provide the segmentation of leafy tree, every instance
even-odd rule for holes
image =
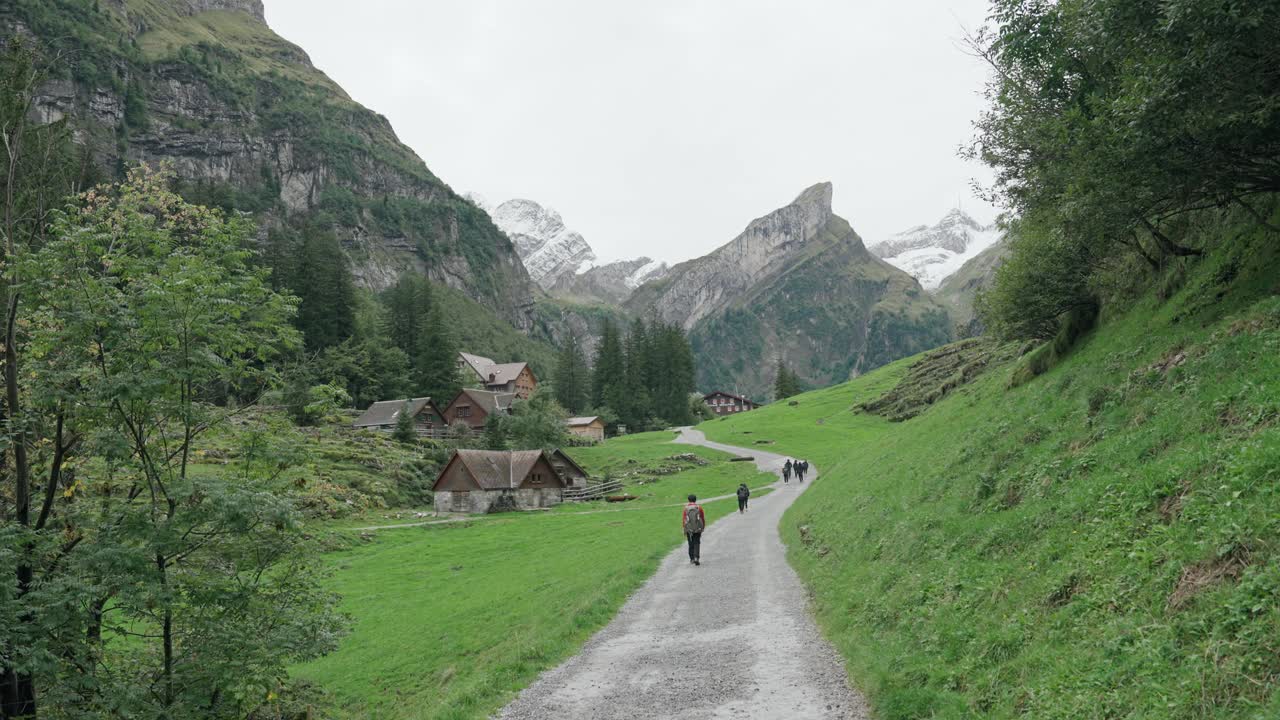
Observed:
[[[536,389],[527,400],[518,401],[513,405],[511,415],[505,424],[508,430],[511,446],[516,449],[554,449],[568,443],[568,432],[565,422],[569,416],[567,411],[556,401],[554,388],[543,385]]]
[[[1021,219],[1020,238],[985,304],[989,325],[1011,336],[1043,337],[1053,323],[1050,313],[1064,313],[1084,302],[1095,302],[1106,275],[1127,267],[1127,258],[1157,269],[1169,258],[1203,253],[1204,249],[1184,244],[1188,214],[1235,205],[1262,223],[1267,222],[1254,206],[1255,200],[1280,190],[1280,49],[1280,6],[1273,2],[1209,3],[1196,0],[1072,0],[1054,3],[1000,0],[993,3],[993,25],[972,39],[973,46],[995,69],[986,93],[991,107],[982,117],[970,153],[994,167],[997,177],[991,195]],[[1014,318],[1020,304],[1035,310],[1027,323]]]
[[[32,592],[33,606],[63,608],[55,635],[62,644],[38,643],[27,649],[51,681],[47,696],[67,716],[243,717],[287,681],[286,666],[330,649],[342,627],[331,596],[316,586],[303,536],[279,474],[291,463],[289,447],[269,430],[243,429],[228,422],[239,410],[209,404],[219,387],[236,387],[244,395],[264,392],[272,381],[271,364],[299,347],[300,339],[289,323],[296,301],[270,289],[266,271],[250,265],[250,222],[189,205],[165,188],[166,176],[140,169],[116,190],[88,192],[80,209],[59,218],[43,248],[17,256],[14,267],[33,303],[28,347],[40,363],[31,395],[76,411],[67,421],[76,428],[84,453],[98,460],[51,476],[45,492],[60,491],[64,503],[57,579]],[[192,471],[197,442],[215,428],[240,440],[236,462],[218,470]]]
[[[415,444],[418,439],[413,416],[411,412],[410,404],[407,400],[402,406],[398,414],[395,427],[392,434],[393,438],[399,442],[406,444]]]
[[[715,414],[706,403],[703,394],[694,392],[688,395],[688,401],[689,413],[693,423],[697,423],[715,418]]]
[[[557,401],[572,414],[582,413],[588,406],[590,399],[589,395],[591,382],[590,373],[582,348],[575,334],[571,332],[559,354],[554,380]]]
[[[47,68],[60,65],[61,58],[42,58],[20,36],[9,38],[0,51],[0,130],[3,168],[0,172],[0,238],[3,314],[0,318],[4,387],[0,420],[4,426],[1,494],[10,500],[0,504],[0,560],[13,582],[0,584],[0,656],[0,718],[33,715],[37,712],[36,680],[32,668],[60,652],[48,645],[45,618],[28,596],[38,584],[50,586],[56,582],[39,558],[58,557],[59,513],[54,481],[40,486],[40,477],[59,479],[80,442],[68,404],[55,397],[34,394],[26,330],[30,306],[25,277],[15,272],[18,259],[42,247],[50,238],[50,222],[58,208],[88,177],[91,163],[77,163],[66,122],[39,125],[31,122],[34,95],[48,76]]]

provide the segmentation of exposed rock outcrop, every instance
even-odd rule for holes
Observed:
[[[730,389],[761,399],[768,397],[779,357],[810,386],[819,386],[841,381],[896,359],[948,342],[951,327],[945,311],[907,274],[872,255],[846,221],[832,213],[832,184],[822,183],[806,189],[793,203],[751,222],[740,236],[704,257],[675,266],[665,278],[640,287],[626,305],[633,315],[645,316],[652,312],[687,329],[697,360],[701,390]]]
[[[170,164],[182,182],[182,191],[197,201],[254,212],[265,227],[286,223],[331,229],[346,249],[357,282],[376,291],[391,285],[404,271],[415,271],[467,293],[521,329],[532,327],[533,285],[513,245],[482,211],[458,196],[400,142],[386,119],[352,101],[334,82],[314,67],[303,50],[277,36],[265,25],[262,0],[151,0],[147,3],[104,2],[100,12],[87,14],[70,0],[51,0],[47,12],[27,16],[25,4],[12,15],[0,14],[0,25],[20,26],[32,37],[55,48],[70,41],[65,29],[77,21],[85,26],[74,42],[99,43],[77,48],[64,77],[50,81],[41,91],[34,114],[41,122],[69,118],[79,139],[93,148],[105,168],[119,168],[138,161]]]

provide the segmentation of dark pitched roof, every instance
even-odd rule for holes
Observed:
[[[722,391],[714,391],[703,396],[704,401],[714,396],[723,396],[743,401],[744,403],[757,404],[748,398],[735,394]]]
[[[455,405],[465,394],[475,405],[484,409],[487,414],[492,414],[497,411],[508,412],[515,397],[514,393],[497,392],[485,390],[469,389],[463,389],[450,405]]]
[[[556,458],[562,460],[567,464],[571,466],[579,472],[579,473],[587,478],[590,474],[565,453],[562,450],[558,449],[551,453],[551,461],[554,468]]]
[[[572,427],[589,425],[594,422],[600,419],[599,416],[587,416],[585,417],[574,417],[566,419],[566,425]]]
[[[456,462],[461,462],[482,490],[502,490],[518,488],[538,460],[543,457],[543,452],[538,450],[510,451],[492,451],[459,449],[441,472],[436,484],[443,478],[449,466]]]
[[[516,363],[491,364],[484,375],[484,383],[492,385],[504,385],[515,380],[528,365],[524,362],[518,362]]]
[[[481,378],[487,379],[489,370],[495,363],[492,359],[460,351],[459,355],[464,362]]]
[[[353,427],[377,427],[395,424],[398,416],[403,407],[408,403],[410,415],[416,417],[426,408],[430,407],[439,413],[430,397],[379,401],[372,404],[358,419],[353,422]]]

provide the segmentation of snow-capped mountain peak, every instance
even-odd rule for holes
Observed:
[[[949,275],[955,272],[967,261],[998,242],[1002,234],[995,224],[984,226],[958,208],[947,213],[933,226],[920,225],[895,234],[873,245],[868,249],[879,257],[914,276],[926,290],[936,290]]]
[[[646,257],[602,263],[582,235],[568,228],[559,212],[528,199],[511,199],[494,206],[478,193],[466,193],[465,198],[488,213],[496,226],[511,239],[531,278],[551,294],[604,299],[620,303],[633,290],[645,282],[663,277],[670,267],[664,262],[652,260]]]
[[[558,212],[526,199],[512,199],[493,207],[489,213],[495,224],[512,240],[532,279],[545,289],[551,289],[562,275],[573,275],[581,266],[596,261],[595,252],[580,234],[567,228]]]

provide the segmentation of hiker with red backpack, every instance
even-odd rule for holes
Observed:
[[[696,501],[696,495],[690,494],[688,498],[688,503],[684,508],[682,516],[682,527],[687,537],[689,557],[692,564],[700,566],[700,542],[702,533],[706,527],[705,513],[703,509]]]

